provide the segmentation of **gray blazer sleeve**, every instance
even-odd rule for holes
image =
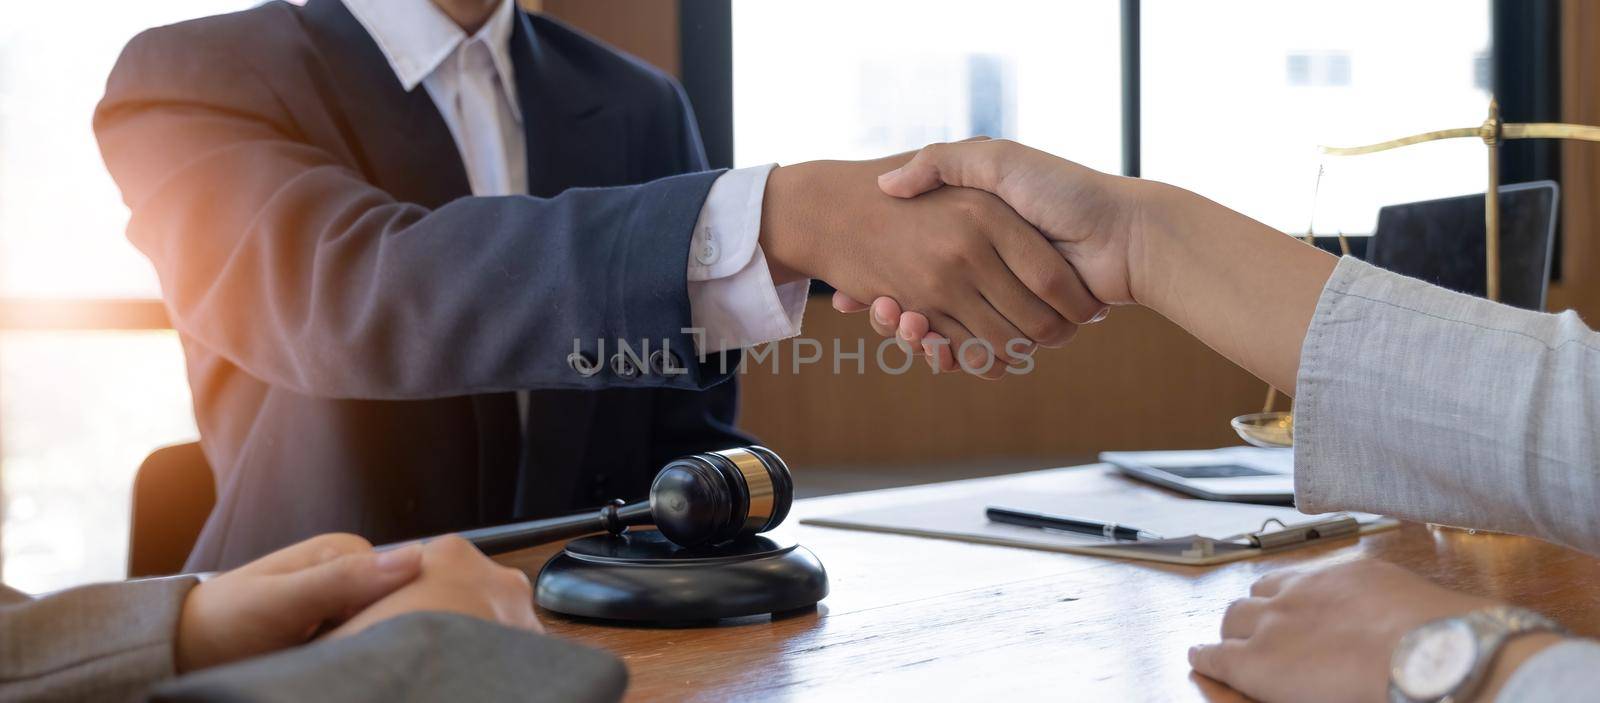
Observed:
[[[1305,339],[1297,385],[1295,424],[1296,497],[1299,509],[1313,513],[1350,508],[1410,519],[1530,535],[1600,555],[1600,355],[1600,337],[1573,313],[1547,314],[1516,309],[1448,291],[1347,258],[1339,264],[1321,296]]]
[[[529,633],[454,614],[418,613],[385,621],[351,638],[324,641],[231,665],[205,670],[170,681],[155,690],[152,700],[303,703],[312,700],[344,703],[408,701],[511,701],[592,703],[619,700],[626,688],[627,673],[620,661],[605,653],[551,637]]]
[[[184,598],[197,581],[184,577],[86,586],[35,599],[0,586],[0,700],[125,700],[174,674],[173,644]]]
[[[1569,640],[1549,647],[1523,663],[1513,674],[1497,697],[1497,701],[1508,703],[1534,703],[1581,700],[1592,697],[1600,688],[1600,643],[1588,640]]]
[[[1295,406],[1296,500],[1300,510],[1311,513],[1353,509],[1427,521],[1531,535],[1600,554],[1600,362],[1600,337],[1570,311],[1555,315],[1516,309],[1439,288],[1346,258],[1340,262],[1319,300],[1302,352]],[[1584,699],[1600,689],[1600,643],[1575,639],[1544,650],[1520,667],[1498,697],[1502,701],[1558,701]]]

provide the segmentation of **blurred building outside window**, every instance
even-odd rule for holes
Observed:
[[[1318,234],[1370,234],[1380,206],[1485,191],[1487,171],[1483,144],[1476,140],[1442,141],[1366,156],[1323,159],[1316,147],[1360,145],[1436,129],[1478,125],[1486,116],[1490,34],[1489,0],[1419,0],[1401,3],[1379,1],[1241,0],[1224,4],[1163,0],[1141,2],[1142,176],[1188,188],[1286,232],[1303,235],[1314,219]],[[1313,193],[1319,167],[1325,172],[1313,206]]]
[[[131,477],[144,457],[159,445],[194,440],[196,433],[179,342],[172,331],[0,330],[0,578],[13,587],[36,593],[125,575]],[[0,2],[0,297],[14,302],[36,299],[157,298],[160,291],[151,265],[123,236],[128,213],[100,158],[90,121],[116,58],[127,41],[143,29],[195,17],[249,8],[255,0],[164,0],[152,3],[96,1],[86,3]]]

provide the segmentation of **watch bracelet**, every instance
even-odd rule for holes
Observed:
[[[1471,612],[1462,617],[1475,619],[1502,629],[1501,646],[1507,640],[1518,635],[1534,632],[1547,631],[1566,636],[1571,634],[1568,630],[1542,614],[1528,609],[1514,606],[1501,605],[1488,607]]]
[[[1408,635],[1432,624],[1448,620],[1459,619],[1466,622],[1474,634],[1482,652],[1486,643],[1490,648],[1487,655],[1474,662],[1474,670],[1462,684],[1469,684],[1462,690],[1457,690],[1437,700],[1448,702],[1458,701],[1460,695],[1474,693],[1487,677],[1488,672],[1507,643],[1518,636],[1539,632],[1549,632],[1562,636],[1570,636],[1569,630],[1538,612],[1515,606],[1500,605],[1483,608],[1461,615],[1435,619],[1416,626]],[[1402,692],[1391,676],[1388,689],[1390,703],[1418,703]],[[1486,637],[1482,626],[1495,629]],[[1391,672],[1395,668],[1391,662]]]

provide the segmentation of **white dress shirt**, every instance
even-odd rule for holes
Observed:
[[[474,197],[526,194],[528,181],[525,141],[509,46],[516,14],[512,0],[503,0],[482,28],[470,36],[429,0],[344,0],[345,5],[374,39],[405,90],[426,89],[455,139]],[[758,242],[761,209],[769,165],[728,171],[715,181],[701,210],[686,258],[692,325],[705,333],[694,336],[702,354],[741,348],[798,335],[806,301],[808,280],[775,286]]]

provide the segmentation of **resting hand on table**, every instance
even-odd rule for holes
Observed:
[[[1087,323],[1104,317],[1106,305],[1137,303],[1137,282],[1130,273],[1132,257],[1138,256],[1139,202],[1124,180],[1006,140],[977,140],[950,144],[934,144],[920,150],[906,165],[882,174],[877,181],[882,191],[894,197],[917,199],[946,185],[987,191],[996,195],[1049,240],[1055,253],[1070,264],[1100,306]],[[871,323],[880,334],[897,336],[910,343],[922,343],[937,369],[949,371],[958,367],[948,349],[940,320],[930,320],[914,305],[889,297],[879,297],[872,304]],[[868,309],[845,291],[835,295],[834,306],[844,313]]]
[[[421,571],[421,549],[411,548],[378,554],[366,540],[351,534],[325,534],[285,548],[196,585],[187,595],[181,611],[174,654],[178,671],[186,672],[236,661],[306,643],[321,629],[344,622],[351,616],[416,579]]]
[[[522,572],[497,565],[460,537],[446,537],[381,553],[360,537],[348,534],[326,534],[295,544],[196,585],[185,598],[179,621],[174,656],[180,673],[233,662],[303,644],[332,627],[329,637],[355,634],[380,621],[415,611],[454,611],[516,628],[538,630],[528,580]]]
[[[1224,683],[1255,699],[1266,701],[1386,701],[1391,654],[1404,634],[1424,623],[1497,605],[1494,601],[1444,589],[1408,571],[1385,562],[1362,560],[1311,572],[1280,571],[1262,578],[1252,586],[1249,597],[1231,603],[1221,623],[1221,642],[1190,648],[1189,659],[1196,672]],[[1552,634],[1528,634],[1511,639],[1500,652],[1476,700],[1490,701],[1520,663],[1559,638]]]
[[[459,613],[518,629],[543,631],[533,611],[533,596],[529,579],[522,571],[495,563],[467,541],[455,536],[433,538],[420,547],[421,555],[420,575],[413,581],[357,614],[329,635],[335,637],[353,634],[384,620],[411,612],[438,611]],[[420,549],[413,545],[405,549]]]

